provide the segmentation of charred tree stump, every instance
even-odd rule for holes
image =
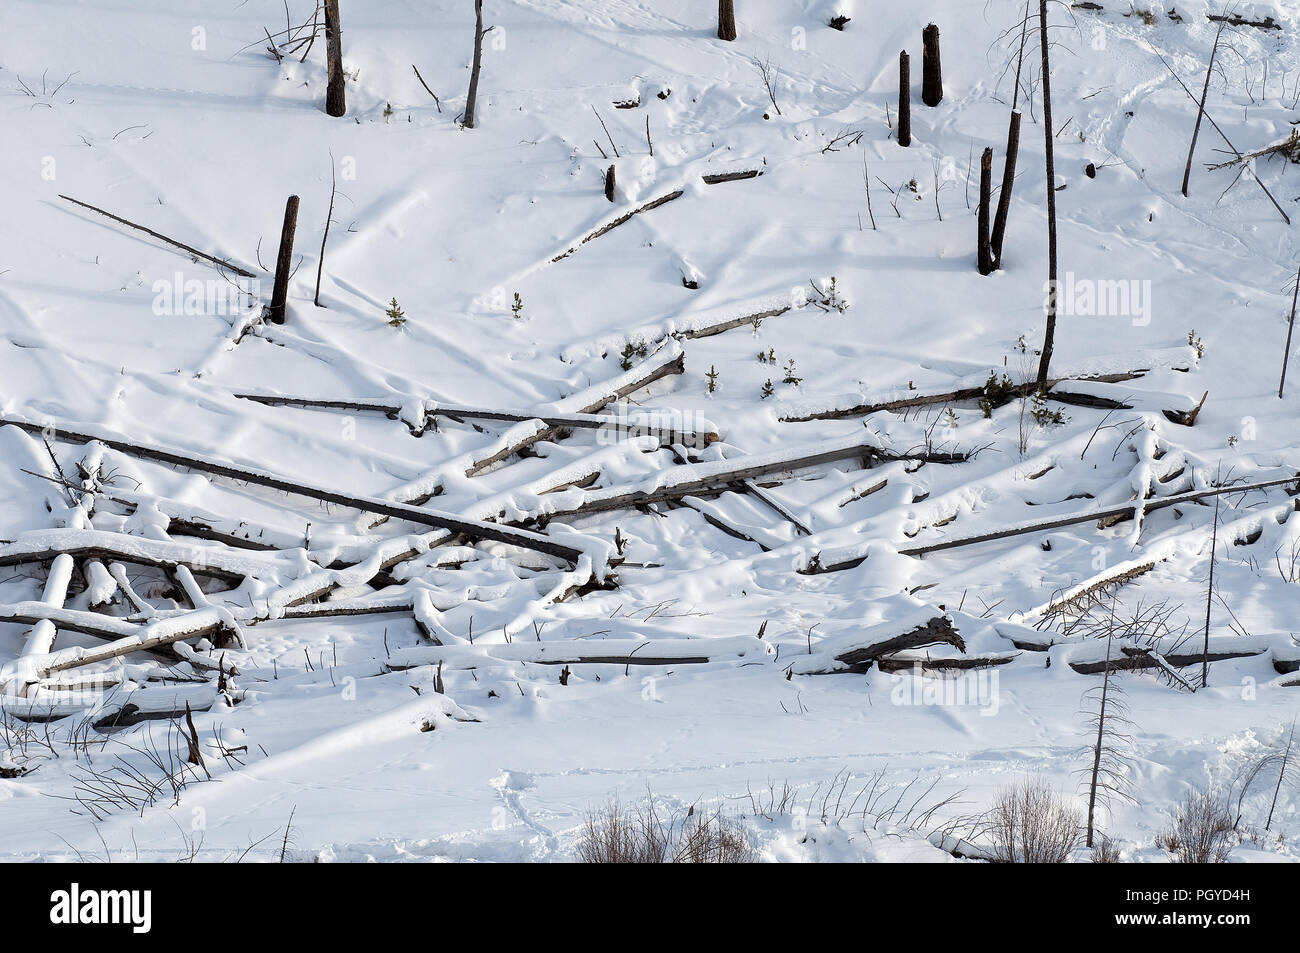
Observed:
[[[718,27],[717,34],[718,38],[727,41],[734,41],[737,36],[734,9],[734,0],[719,0],[718,13]]]
[[[900,146],[909,147],[911,143],[910,118],[910,59],[907,51],[901,51],[900,56],[900,78],[898,112],[898,141]]]
[[[989,275],[995,268],[990,242],[990,218],[992,159],[992,149],[986,147],[981,156],[978,220],[978,268],[981,275]]]
[[[927,107],[936,107],[943,99],[939,37],[939,28],[931,22],[923,31],[923,81],[922,100]]]
[[[343,117],[346,111],[345,94],[345,76],[343,68],[341,49],[341,28],[338,0],[324,0],[324,12],[327,54],[327,82],[326,113],[332,117]]]
[[[991,249],[994,268],[1000,267],[1005,231],[1014,184],[1020,131],[1021,115],[1020,111],[1012,111],[1009,123],[1008,136],[1001,189],[991,237]]]
[[[615,166],[611,164],[606,171],[604,182],[604,190],[606,199],[611,203],[615,202],[615,191],[616,181]]]
[[[292,265],[292,255],[299,201],[299,197],[291,194],[286,204],[278,255],[271,303],[266,317],[273,324],[285,324],[288,283]]]

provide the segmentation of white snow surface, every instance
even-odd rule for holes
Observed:
[[[1052,376],[1146,371],[1135,380],[1060,388],[1132,405],[1114,410],[1046,402],[1067,419],[1040,426],[1018,400],[985,415],[974,401],[793,423],[781,419],[1034,376],[1043,332],[1046,229],[1042,94],[1027,102],[1002,269],[982,278],[974,267],[979,154],[990,145],[1000,183],[1021,1],[737,0],[739,39],[716,40],[713,5],[697,0],[490,0],[476,129],[461,129],[474,25],[468,0],[341,1],[348,115],[326,116],[324,40],[277,63],[262,32],[285,30],[281,0],[125,0],[109,9],[58,0],[6,0],[0,60],[6,224],[0,239],[0,415],[44,426],[44,434],[0,424],[0,611],[46,613],[26,658],[32,624],[1,621],[0,850],[3,859],[171,859],[196,842],[201,859],[277,859],[291,816],[291,860],[571,860],[588,810],[654,795],[675,811],[699,804],[740,817],[763,860],[953,861],[944,824],[986,809],[1002,786],[1036,775],[1081,807],[1088,741],[1083,694],[1100,681],[1069,666],[1105,658],[1105,642],[1055,630],[1042,610],[1110,573],[1155,564],[1114,593],[1121,612],[1165,602],[1185,653],[1204,637],[1215,500],[1176,504],[1103,529],[1093,521],[912,557],[899,550],[1237,481],[1258,482],[1300,473],[1300,353],[1283,399],[1277,393],[1300,241],[1250,175],[1205,167],[1232,157],[1214,129],[1202,125],[1187,199],[1179,191],[1196,109],[1160,58],[1198,93],[1215,32],[1208,2],[1134,4],[1054,13],[1053,101],[1060,268],[1078,282],[1125,282],[1127,313],[1060,315]],[[1132,803],[1114,803],[1099,823],[1130,861],[1164,861],[1155,836],[1193,785],[1231,790],[1253,758],[1283,748],[1298,707],[1300,517],[1286,487],[1220,497],[1209,630],[1213,652],[1238,650],[1193,694],[1150,672],[1120,673],[1133,719]],[[1300,118],[1300,10],[1279,0],[1236,5],[1282,29],[1237,28],[1207,109],[1243,153],[1286,139]],[[475,520],[510,520],[584,553],[578,564],[59,438],[61,426],[223,461],[369,500],[398,500]],[[85,749],[86,713],[122,710],[128,694],[142,715],[192,706],[207,769],[145,807],[79,803],[88,777],[180,736],[166,717],[113,729]],[[973,452],[966,463],[846,460],[758,479],[808,533],[741,488],[668,506],[545,518],[608,497],[860,442],[903,453]],[[944,702],[940,676],[915,673],[816,674],[839,650],[948,613],[966,643],[908,652],[910,660],[1014,655],[1010,663],[963,674],[991,694]],[[104,646],[104,640],[57,627],[94,610],[124,640],[163,633],[196,609],[226,622],[245,644],[198,642],[60,673],[63,682],[15,697],[40,664]],[[458,419],[447,407],[619,415],[722,436],[703,450],[515,421]],[[846,779],[849,795],[878,775],[888,791],[954,799],[924,819],[837,815],[825,792]],[[1300,858],[1300,792],[1282,786],[1272,830],[1233,850],[1234,861]],[[263,324],[286,197],[301,196],[286,324]],[[93,204],[257,273],[253,297],[224,298],[235,276],[58,197]],[[46,606],[48,568],[22,555],[126,541],[123,557],[76,558],[64,610]],[[920,104],[921,28],[933,20],[942,30],[944,101]],[[1253,167],[1288,215],[1300,214],[1300,172],[1278,156]],[[257,404],[240,393],[391,404],[399,415]],[[913,54],[912,147],[895,141],[899,49]],[[600,410],[588,405],[680,351],[686,366]],[[677,188],[683,195],[582,244],[594,230]],[[542,440],[470,477],[468,466],[541,431]],[[1248,827],[1261,830],[1269,798],[1261,785],[1244,799]],[[562,664],[639,652],[681,664]],[[93,706],[78,701],[77,672],[112,684]],[[185,534],[195,521],[250,543],[242,548]],[[702,329],[789,305],[782,313],[705,337]],[[314,305],[333,166],[338,192]],[[866,556],[854,569],[810,574],[814,561]],[[39,706],[70,715],[45,727],[16,720]],[[761,176],[706,186],[702,175],[753,169]],[[1209,392],[1193,427],[1176,424],[1163,411],[1188,412]],[[776,112],[753,60],[771,61]],[[763,808],[788,785],[797,795],[785,813]],[[293,23],[311,18],[311,0],[289,0]],[[611,161],[619,184],[612,207],[602,192]]]

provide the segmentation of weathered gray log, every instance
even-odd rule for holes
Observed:
[[[680,197],[684,194],[684,190],[678,189],[656,198],[631,211],[627,212],[589,234],[567,250],[551,259],[552,263],[557,262],[571,255],[580,247],[595,239],[600,237],[617,227],[631,220],[634,216],[657,208]]]
[[[814,670],[801,670],[798,674],[828,674],[863,673],[884,656],[903,650],[943,644],[952,646],[965,653],[965,643],[950,617],[939,614],[898,634],[840,651],[833,658],[836,665]]]
[[[939,672],[972,670],[995,667],[1011,663],[1018,657],[1018,653],[1007,653],[954,658],[925,658],[894,655],[880,657],[877,661],[877,667],[881,672],[888,673],[911,671],[919,667],[922,672]]]
[[[152,237],[178,248],[195,257],[209,262],[243,277],[256,278],[254,273],[238,266],[225,259],[217,258],[139,224],[132,222],[100,208],[60,193],[59,198],[102,215],[114,221],[147,234]]]
[[[291,194],[286,203],[276,267],[272,298],[267,314],[267,320],[276,324],[285,324],[288,286],[289,278],[292,271],[292,255],[299,201],[299,197]]]
[[[1121,650],[1122,656],[1112,657],[1108,663],[1105,659],[1089,662],[1069,662],[1070,668],[1078,674],[1103,674],[1109,665],[1111,671],[1136,671],[1163,668],[1162,660],[1172,667],[1187,667],[1200,665],[1205,661],[1211,662],[1254,657],[1264,654],[1268,649],[1258,647],[1247,650],[1237,650],[1159,655],[1133,646],[1123,646]]]
[[[806,422],[814,420],[835,419],[866,415],[882,411],[890,411],[980,399],[987,396],[983,385],[976,387],[963,388],[938,394],[922,395],[894,400],[835,409],[797,416],[783,416],[779,418],[782,422]],[[1137,369],[1128,372],[1054,378],[1048,381],[1049,388],[1071,381],[1087,381],[1103,383],[1119,383],[1144,377],[1149,369]],[[1032,394],[1038,389],[1035,381],[1013,386],[1002,392],[1003,403]],[[1055,399],[1054,393],[1048,396]]]
[[[758,169],[747,170],[727,173],[720,173],[706,174],[702,176],[703,183],[710,185],[755,178],[762,175],[762,170]]]
[[[60,424],[54,424],[58,439],[83,443],[98,440],[108,447],[135,457],[157,461],[246,482],[293,494],[462,534],[470,539],[491,540],[552,555],[573,563],[583,555],[581,550],[557,542],[541,534],[490,522],[462,518],[452,514],[390,501],[352,495],[279,477],[264,471],[234,465],[161,447],[144,445],[104,435],[75,431]],[[41,432],[45,425],[19,418],[0,416],[0,425],[12,425],[33,433]]]

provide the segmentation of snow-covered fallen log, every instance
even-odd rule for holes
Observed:
[[[951,617],[927,607],[915,611],[900,619],[872,626],[859,632],[824,640],[813,654],[796,657],[788,669],[797,675],[851,673],[865,672],[878,660],[899,651],[937,645],[949,645],[964,653],[966,646]]]
[[[517,641],[509,643],[487,643],[405,647],[393,650],[386,661],[389,669],[398,670],[441,663],[460,668],[473,668],[487,661],[532,663],[550,665],[599,664],[631,666],[656,666],[761,659],[772,656],[775,650],[771,644],[757,637],[735,637],[688,639],[579,639],[542,642]]]
[[[61,424],[40,423],[14,416],[0,416],[0,425],[10,425],[35,433],[53,427],[60,440],[85,443],[98,440],[111,449],[136,457],[184,467],[285,492],[450,531],[473,539],[490,540],[542,552],[575,564],[585,555],[592,555],[592,566],[599,567],[605,565],[608,546],[595,540],[585,540],[589,545],[583,548],[562,544],[542,534],[511,526],[469,519],[427,508],[351,494],[281,477],[259,469],[228,463],[208,457],[130,441],[104,434],[72,429]]]
[[[1103,674],[1108,668],[1112,671],[1136,671],[1153,669],[1162,670],[1169,666],[1176,668],[1199,665],[1204,661],[1213,662],[1256,657],[1268,652],[1268,646],[1247,638],[1233,637],[1211,637],[1209,653],[1189,648],[1170,653],[1160,653],[1157,648],[1129,645],[1120,645],[1118,654],[1112,653],[1111,658],[1083,659],[1070,658],[1068,664],[1073,671],[1086,675]]]

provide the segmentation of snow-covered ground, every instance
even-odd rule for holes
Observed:
[[[325,40],[276,62],[265,35],[286,30],[280,0],[136,0],[106,8],[57,0],[5,0],[0,62],[6,225],[0,238],[0,415],[0,464],[0,612],[45,599],[50,563],[21,553],[73,551],[74,570],[53,653],[105,643],[68,625],[94,611],[108,628],[209,612],[245,644],[177,643],[182,658],[141,652],[97,666],[117,683],[86,701],[25,684],[49,659],[30,620],[0,622],[0,681],[7,682],[0,785],[0,854],[10,858],[277,858],[313,859],[570,860],[588,809],[653,794],[674,810],[700,803],[741,817],[765,860],[953,860],[927,836],[986,809],[1004,785],[1038,775],[1079,806],[1090,757],[1083,694],[1101,681],[1069,665],[1103,659],[1106,645],[1041,608],[1129,565],[1147,570],[1109,593],[1121,619],[1158,606],[1184,655],[1201,648],[1213,551],[1212,648],[1246,656],[1211,663],[1208,688],[1143,671],[1116,675],[1131,708],[1131,804],[1116,803],[1100,822],[1128,860],[1164,860],[1155,836],[1194,785],[1235,791],[1253,760],[1287,745],[1300,679],[1279,673],[1300,657],[1300,520],[1288,485],[1172,504],[1102,528],[1096,520],[919,555],[899,551],[1237,482],[1281,481],[1300,472],[1300,365],[1277,398],[1299,242],[1252,174],[1290,216],[1300,212],[1300,173],[1284,158],[1261,159],[1235,183],[1223,139],[1202,125],[1187,199],[1179,194],[1196,107],[1170,69],[1198,96],[1216,31],[1209,3],[1102,2],[1103,11],[1053,6],[1052,88],[1061,276],[1067,289],[1052,364],[1054,378],[1146,372],[1123,382],[1060,385],[1130,405],[1117,410],[1046,402],[1066,419],[1040,425],[1020,399],[986,413],[972,400],[828,417],[827,412],[1033,377],[1043,336],[1047,230],[1040,72],[1032,29],[1020,101],[1025,123],[1001,270],[982,278],[974,265],[980,153],[991,145],[1000,182],[1023,1],[737,0],[738,40],[723,43],[706,0],[489,0],[476,128],[461,129],[475,21],[469,0],[341,2],[348,115],[325,115]],[[1237,13],[1281,28],[1232,27],[1210,87],[1207,111],[1242,153],[1286,139],[1300,119],[1300,11],[1279,0],[1237,4]],[[972,656],[1015,656],[948,681],[910,673],[804,674],[875,627],[948,613]],[[576,561],[471,537],[126,453],[110,440],[170,449],[326,491],[523,527],[583,553]],[[46,725],[16,720],[45,704],[119,710],[127,693],[141,711],[192,707],[205,766],[174,791],[179,727],[161,719],[99,734],[81,712]],[[542,428],[527,415],[636,412],[670,409],[674,428],[720,437],[693,448],[576,426],[479,466]],[[769,464],[753,488],[609,510],[597,502],[718,472],[744,456]],[[1284,783],[1268,836],[1247,836],[1234,861],[1300,857],[1300,792]],[[285,198],[301,196],[286,324],[248,324],[269,300]],[[921,29],[933,20],[942,32],[944,101],[920,104]],[[59,197],[95,205],[256,273],[252,283]],[[912,53],[912,147],[896,142],[899,49]],[[237,393],[382,403],[397,413],[271,405]],[[542,664],[534,659],[627,655],[642,642],[666,664]],[[1273,782],[1259,781],[1242,800],[1243,827],[1262,831]],[[289,607],[375,604],[393,612],[292,619]],[[685,366],[606,404],[612,386],[672,362],[680,347]],[[128,767],[160,784],[149,805],[122,789]],[[600,227],[679,189],[682,194],[585,243]],[[848,806],[863,786],[891,791],[865,816]],[[338,188],[316,305],[316,278],[333,177]],[[830,449],[838,459],[790,472],[782,461]],[[456,414],[458,408],[520,410],[520,422]],[[777,314],[705,337],[698,331],[763,311]],[[194,537],[199,522],[261,549]],[[960,463],[902,459],[922,452],[974,454]],[[289,0],[291,27],[311,18],[311,0]],[[111,583],[115,557],[143,607]],[[1170,420],[1207,395],[1192,427]],[[709,184],[703,176],[752,170],[760,176]],[[94,549],[106,539],[141,562]]]

